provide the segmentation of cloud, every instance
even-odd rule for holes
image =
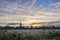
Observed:
[[[49,10],[53,11],[54,12],[60,12],[60,2],[56,2],[58,3],[51,4]]]
[[[37,0],[26,0],[28,1],[24,0],[7,0],[9,1],[5,0],[3,1],[1,0],[0,0],[1,4],[0,2],[0,22],[3,22],[2,20],[8,20],[4,22],[12,22],[14,21],[12,20],[16,20],[13,22],[19,22],[18,20],[25,20],[24,24],[25,23],[27,22],[27,23],[40,22],[46,22],[59,21],[60,19],[60,2],[55,3],[51,4],[49,4],[51,5],[46,8],[44,7],[47,7],[41,4],[39,7],[35,4]]]

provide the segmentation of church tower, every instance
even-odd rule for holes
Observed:
[[[21,20],[20,19],[20,29],[22,26]]]

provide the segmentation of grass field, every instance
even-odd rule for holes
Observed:
[[[60,40],[60,29],[19,29],[21,30],[17,29],[15,30],[0,30],[0,40]]]

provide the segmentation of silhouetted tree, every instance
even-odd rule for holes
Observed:
[[[32,28],[33,28],[32,24],[31,27]]]

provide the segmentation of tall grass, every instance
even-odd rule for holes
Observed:
[[[19,33],[15,32],[11,33],[6,31],[7,30],[1,30],[0,33],[0,40],[60,40],[60,32],[50,32],[47,34],[42,34],[36,35],[38,34],[32,35],[31,35],[25,32]],[[40,33],[39,31],[38,33]]]

